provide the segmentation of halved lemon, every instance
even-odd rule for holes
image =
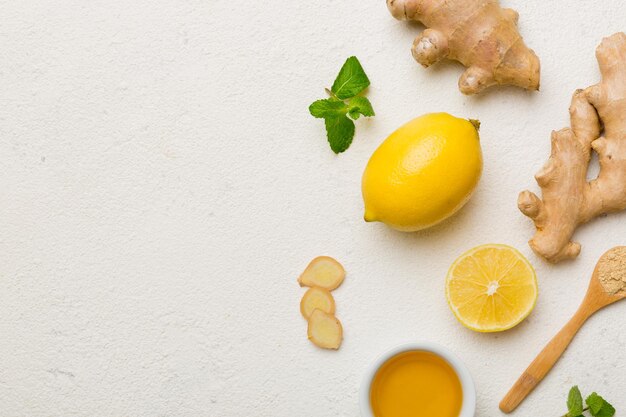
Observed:
[[[466,252],[457,259],[449,269],[446,284],[446,295],[449,306],[456,317],[465,327],[480,332],[495,332],[507,330],[517,325],[527,317],[535,306],[538,294],[537,278],[534,269],[527,259],[518,251],[510,246],[498,244],[489,244],[476,247]]]

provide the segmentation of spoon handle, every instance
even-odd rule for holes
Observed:
[[[517,407],[539,383],[552,368],[561,356],[585,321],[592,315],[594,311],[583,304],[569,321],[554,337],[544,348],[515,383],[499,404],[499,408],[505,413],[509,413],[516,409]]]

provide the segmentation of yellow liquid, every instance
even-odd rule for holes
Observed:
[[[441,357],[430,352],[420,351],[408,351],[395,356],[390,359],[381,366],[373,379],[370,391],[370,401],[374,417],[458,417],[460,412],[463,399],[462,387],[459,378],[451,366]]]

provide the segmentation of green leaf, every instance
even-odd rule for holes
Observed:
[[[361,115],[358,111],[353,109],[348,111],[348,115],[354,120],[358,120]]]
[[[614,416],[616,411],[614,407],[612,405],[605,401],[604,404],[601,409],[595,416],[596,417],[612,417]]]
[[[358,96],[350,99],[348,106],[348,113],[354,120],[358,119],[362,115],[366,117],[370,117],[375,115],[374,111],[370,102],[366,97]]]
[[[611,417],[615,414],[615,410],[612,405],[607,402],[600,396],[594,392],[586,399],[586,404],[588,405],[590,413],[595,417]]]
[[[347,106],[342,100],[332,99],[326,99],[318,100],[314,102],[309,106],[309,110],[312,115],[317,118],[322,118],[343,116],[347,110]]]
[[[344,115],[339,117],[326,118],[325,123],[328,141],[332,150],[337,154],[345,151],[351,144],[355,131],[355,127],[354,122]]]
[[[596,416],[599,411],[601,410],[603,405],[604,405],[604,401],[602,397],[601,397],[594,392],[585,400],[590,411],[593,416]]]
[[[581,393],[578,386],[573,386],[569,392],[567,403],[568,411],[568,417],[576,417],[580,416],[583,412],[583,401]]]
[[[371,84],[360,63],[356,57],[352,56],[347,59],[340,71],[331,88],[331,91],[335,94],[337,98],[344,99],[350,98],[358,94]]]

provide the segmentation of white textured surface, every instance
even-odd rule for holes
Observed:
[[[462,97],[455,84],[462,68],[448,63],[426,71],[412,61],[408,48],[420,27],[393,21],[382,0],[354,1],[70,1],[48,2],[1,1],[0,58],[0,413],[3,417],[78,416],[346,417],[358,415],[357,394],[363,369],[376,355],[402,341],[425,340],[446,345],[466,361],[478,384],[478,417],[498,416],[497,402],[542,346],[576,310],[597,257],[610,246],[626,243],[626,213],[595,221],[576,234],[584,249],[578,260],[551,267],[534,256],[525,243],[534,229],[516,208],[517,193],[524,188],[536,189],[532,176],[549,154],[549,131],[568,125],[567,108],[572,91],[598,81],[594,50],[602,37],[626,28],[626,9],[621,1],[503,1],[520,12],[521,34],[542,59],[542,91],[537,94],[506,88],[478,97]],[[435,110],[480,119],[486,170],[475,197],[459,215],[437,228],[419,234],[403,234],[361,221],[360,176],[369,156],[389,132],[415,116]],[[535,264],[540,280],[540,299],[532,316],[512,332],[490,335],[473,333],[458,325],[444,302],[444,275],[453,258],[468,248],[488,241],[516,245]],[[626,302],[593,316],[548,378],[517,412],[519,416],[560,416],[568,387],[578,383],[585,391],[596,390],[613,401],[621,416],[626,410]],[[326,145],[322,123],[306,114],[308,103],[323,96],[344,59],[353,53],[360,58],[373,84],[368,93],[378,116],[357,122],[357,138],[347,153],[335,157]],[[297,308],[302,292],[295,279],[309,260],[320,253],[337,257],[349,272],[345,283],[335,294],[346,340],[338,353],[318,350],[306,340],[306,325]]]

